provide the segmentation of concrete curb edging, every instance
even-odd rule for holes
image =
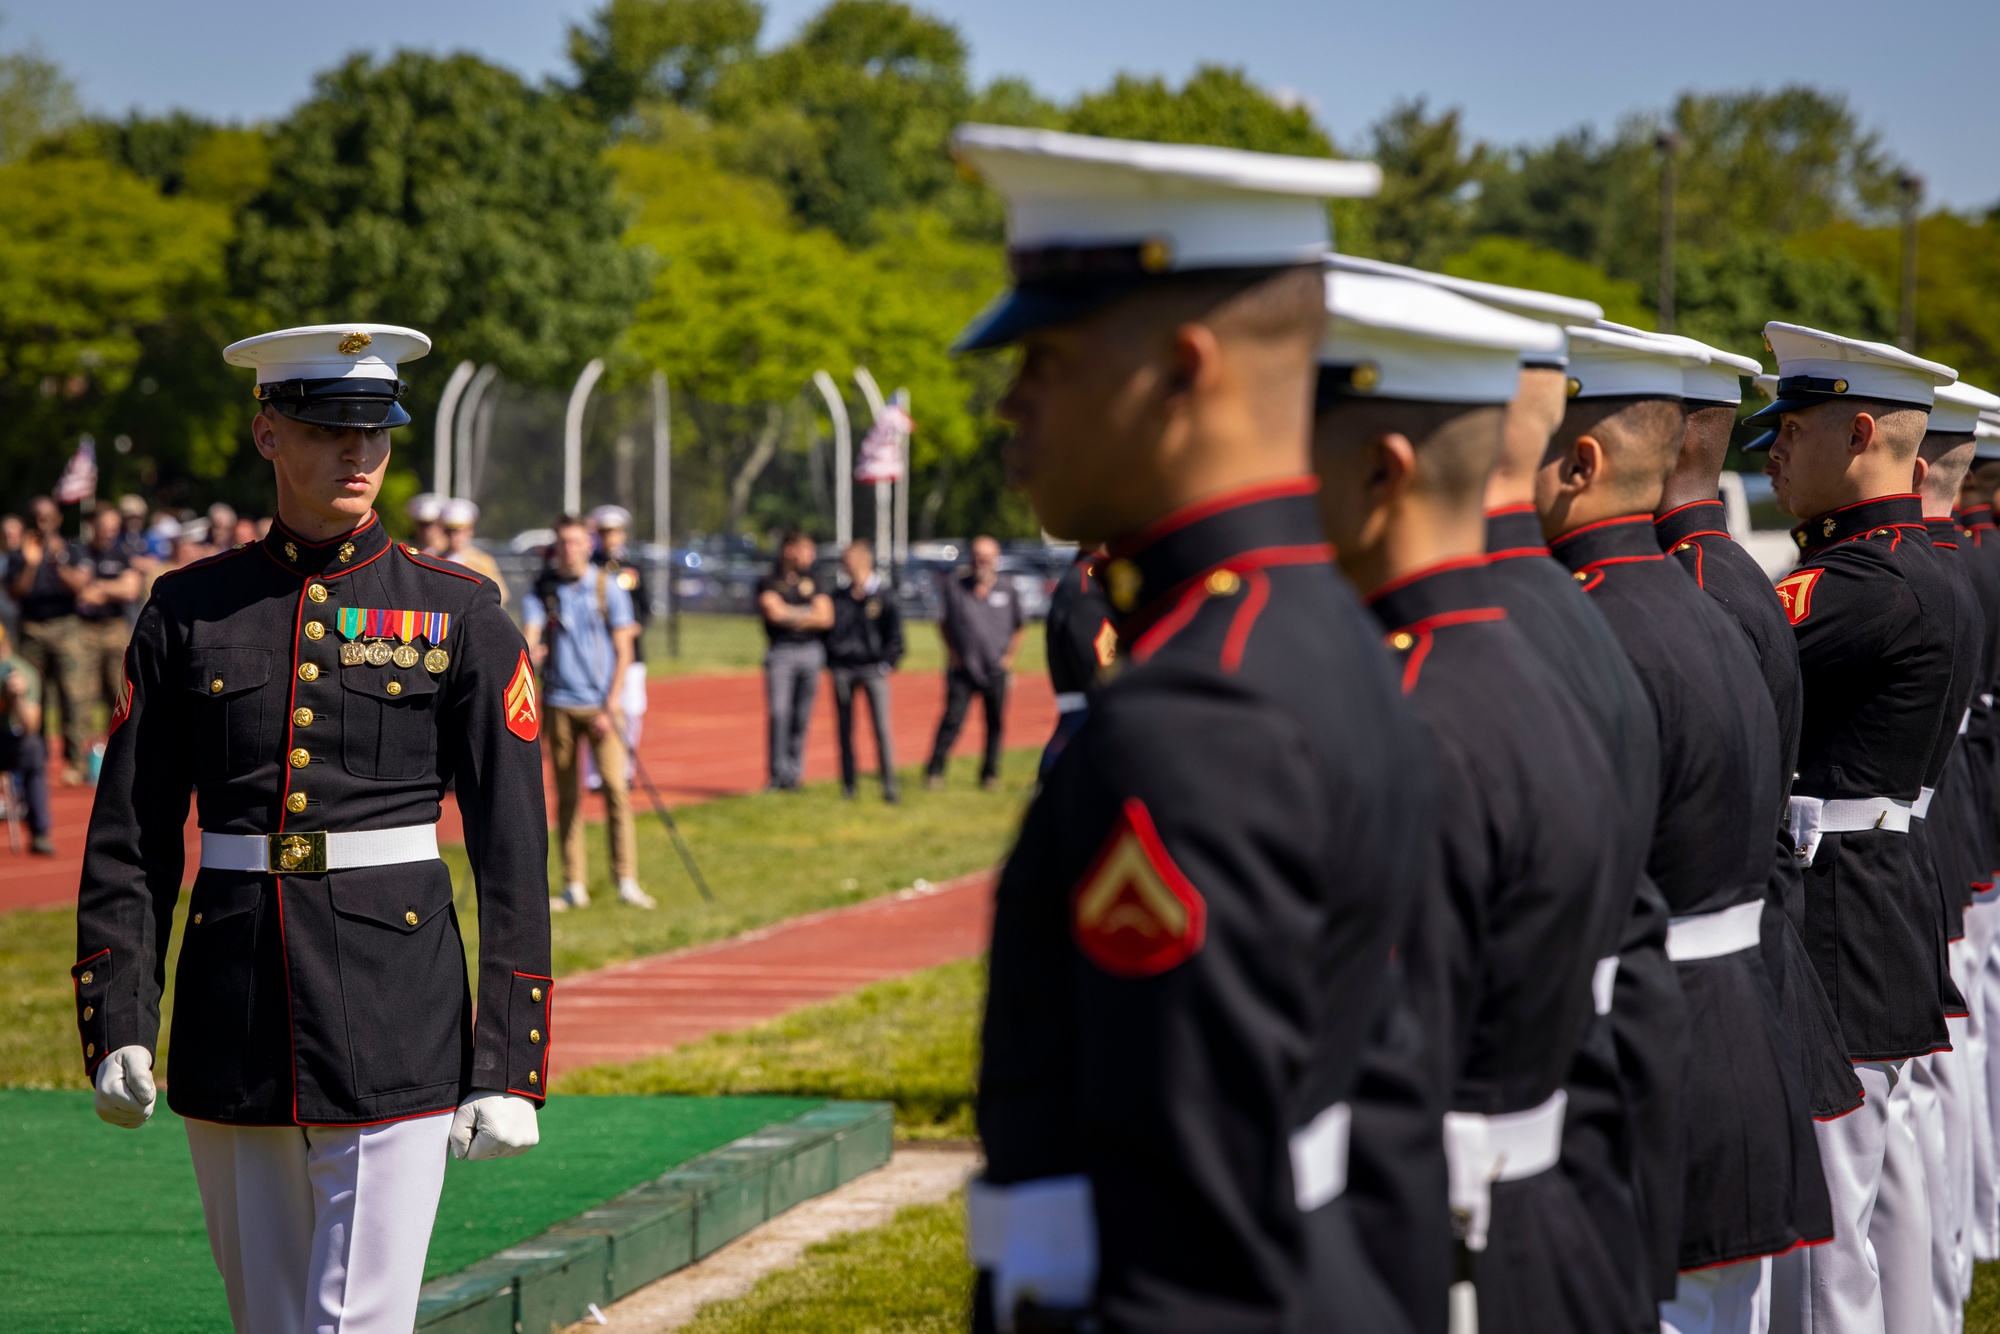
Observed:
[[[831,1102],[786,1122],[776,1123],[691,1160],[529,1240],[423,1286],[415,1328],[427,1334],[551,1334],[583,1318],[593,1303],[603,1306],[689,1265],[802,1201],[828,1192],[889,1162],[893,1147],[892,1105],[880,1102]]]

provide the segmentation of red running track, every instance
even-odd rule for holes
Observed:
[[[670,805],[756,791],[765,784],[765,716],[762,677],[752,672],[666,678],[649,683],[649,708],[639,756]],[[73,905],[79,883],[83,848],[93,794],[90,788],[57,788],[52,791],[53,834],[60,855],[45,859],[0,847],[0,910]],[[906,766],[926,760],[945,696],[942,672],[896,676],[893,689],[893,736],[899,761]],[[1056,715],[1049,678],[1041,673],[1015,677],[1004,736],[1008,748],[1038,745],[1052,732]],[[808,781],[835,778],[839,773],[831,685],[823,675],[808,736],[806,775]],[[975,704],[953,754],[977,753],[983,743],[983,721]],[[876,767],[872,729],[863,716],[856,719],[860,763],[865,774]],[[461,826],[455,804],[447,797],[439,833],[443,842],[461,841]],[[198,862],[198,832],[191,816],[188,827],[189,877]],[[601,802],[590,797],[586,810],[590,818],[602,818]],[[547,804],[553,823],[554,797],[551,779]]]
[[[976,955],[986,947],[991,914],[992,872],[979,872],[933,887],[908,890],[845,908],[795,918],[722,942],[649,958],[557,981],[552,1022],[551,1076],[594,1064],[632,1061],[714,1033],[747,1028],[805,1005],[827,1001],[874,982]]]

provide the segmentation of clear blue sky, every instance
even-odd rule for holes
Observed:
[[[1922,0],[1891,6],[1854,0],[1771,4],[1686,0],[1672,6],[1577,0],[1412,0],[1354,5],[1320,0],[927,0],[922,6],[957,23],[970,41],[977,78],[1018,73],[1059,99],[1105,83],[1120,69],[1180,78],[1203,60],[1243,65],[1258,81],[1306,94],[1338,138],[1350,143],[1398,97],[1425,95],[1436,105],[1462,106],[1474,135],[1502,144],[1536,140],[1585,122],[1609,127],[1627,112],[1663,106],[1683,88],[1711,91],[1806,82],[1845,95],[1892,152],[1928,178],[1932,200],[1963,209],[2000,203],[2000,5],[1991,0]],[[561,72],[564,26],[589,12],[592,0],[413,0],[354,8],[232,0],[163,4],[155,0],[0,0],[0,48],[34,43],[68,70],[94,110],[187,108],[218,118],[248,120],[280,114],[304,95],[311,74],[356,47],[468,48],[533,76]],[[768,0],[767,41],[788,35],[821,0]]]

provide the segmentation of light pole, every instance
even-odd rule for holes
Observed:
[[[1914,351],[1916,346],[1916,318],[1918,259],[1918,220],[1925,184],[1923,178],[1914,174],[1906,174],[1898,182],[1903,194],[1901,276],[1898,335],[1898,346],[1907,351]]]
[[[876,481],[875,486],[876,530],[875,540],[878,558],[888,571],[892,586],[899,586],[893,546],[893,481]],[[884,398],[871,372],[864,366],[856,366],[853,377],[869,406],[871,414],[871,427],[881,419],[885,405]]]
[[[564,444],[563,506],[565,514],[575,515],[581,512],[581,462],[583,419],[589,395],[605,369],[602,358],[593,358],[582,370],[573,388],[566,410]]]
[[[1683,143],[1682,135],[1670,130],[1658,134],[1655,144],[1661,156],[1660,208],[1661,212],[1659,290],[1657,323],[1660,332],[1674,332],[1675,316],[1676,241],[1676,156]]]
[[[661,601],[655,604],[655,611],[665,611],[669,657],[679,657],[677,610],[674,599],[675,564],[671,544],[671,426],[668,382],[664,371],[655,370],[652,375],[653,412],[654,528],[656,544],[666,552],[666,566]]]
[[[828,372],[822,369],[814,372],[812,381],[826,403],[834,433],[834,461],[833,466],[836,545],[843,551],[852,539],[851,424],[837,385]]]
[[[454,433],[455,465],[449,479],[456,493],[466,498],[472,498],[473,486],[472,465],[475,430],[480,412],[484,406],[483,400],[498,374],[497,366],[490,363],[480,369],[465,388],[454,412]],[[450,496],[454,491],[444,491],[441,495]]]
[[[441,396],[434,436],[434,493],[442,497],[450,494],[454,437],[453,428],[454,414],[459,399],[475,372],[475,364],[468,359],[457,365],[448,380]]]

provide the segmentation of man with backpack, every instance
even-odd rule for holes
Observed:
[[[611,859],[621,902],[649,910],[656,903],[638,884],[634,828],[628,781],[624,717],[619,695],[627,666],[633,661],[637,629],[631,597],[608,568],[592,565],[592,535],[584,519],[566,514],[557,520],[551,558],[524,604],[524,627],[530,650],[543,673],[546,711],[556,776],[564,881],[563,894],[550,900],[553,911],[587,907],[585,832],[579,814],[581,752],[587,745],[603,781]]]

